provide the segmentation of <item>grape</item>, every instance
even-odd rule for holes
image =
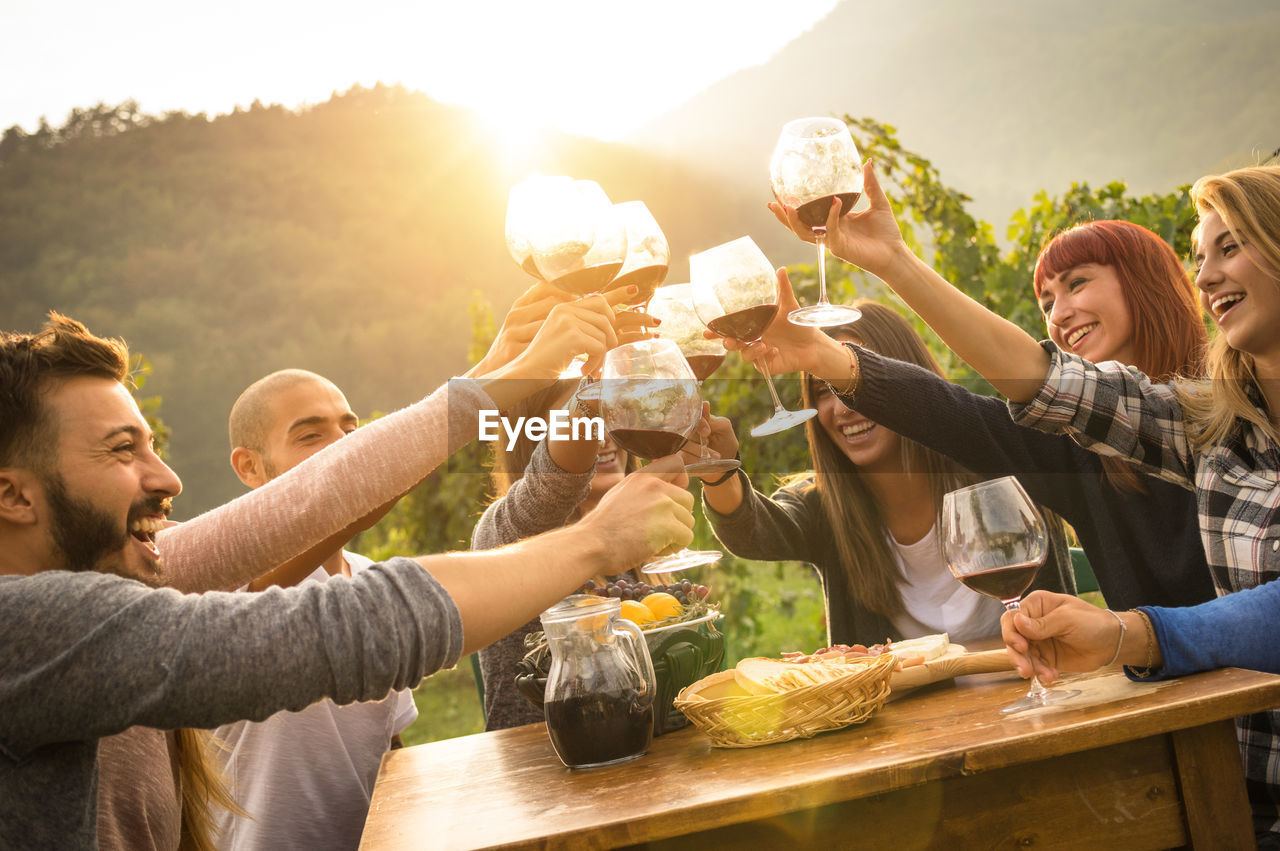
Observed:
[[[610,586],[607,590],[607,594],[609,597],[616,598],[621,597],[621,591],[615,586]]]
[[[692,589],[692,583],[686,579],[681,581],[680,586],[683,591],[687,593]]]

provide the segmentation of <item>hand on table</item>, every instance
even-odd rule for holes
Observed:
[[[1121,628],[1114,615],[1075,596],[1036,590],[1025,597],[1017,610],[1005,612],[1001,619],[1001,634],[1011,660],[1021,677],[1030,677],[1033,672],[1045,683],[1054,681],[1060,672],[1088,672],[1107,664],[1115,653],[1121,634]]]

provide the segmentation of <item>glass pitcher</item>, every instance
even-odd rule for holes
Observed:
[[[636,625],[619,617],[620,599],[573,594],[540,615],[552,658],[545,691],[544,712],[550,739],[560,760],[569,768],[589,768],[628,761],[646,753],[652,739],[656,679],[645,639]]]

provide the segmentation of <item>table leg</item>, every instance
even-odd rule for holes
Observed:
[[[1234,721],[1228,719],[1171,733],[1175,756],[1177,773],[1184,805],[1188,836],[1193,847],[1207,849],[1252,847],[1255,842]]]

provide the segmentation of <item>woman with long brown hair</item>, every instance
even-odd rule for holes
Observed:
[[[832,644],[872,644],[945,632],[958,642],[997,633],[1002,604],[966,588],[952,577],[943,558],[938,520],[943,493],[984,479],[941,455],[843,406],[827,383],[807,376],[803,390],[806,403],[819,411],[806,425],[814,472],[797,476],[769,498],[754,489],[744,474],[703,482],[707,515],[721,541],[735,555],[755,559],[804,561],[813,565],[823,583],[829,639]],[[855,341],[886,356],[911,363],[941,379],[941,369],[915,330],[891,308],[864,300],[861,320],[827,331],[836,340]],[[1051,556],[1037,578],[1035,587],[1068,592],[1075,591],[1061,523],[1050,517]],[[737,440],[727,419],[711,418],[710,448],[727,457],[736,454]]]

